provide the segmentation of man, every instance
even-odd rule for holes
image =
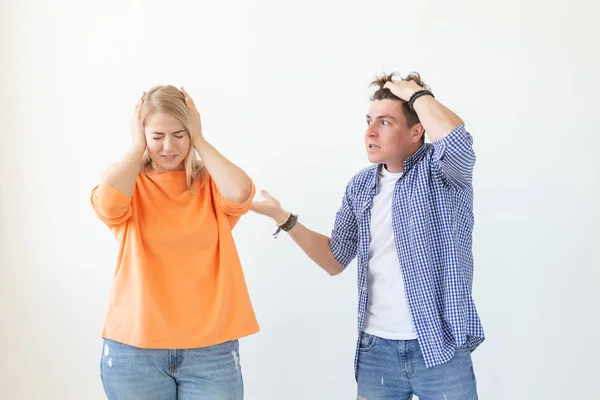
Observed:
[[[330,237],[311,231],[300,223],[296,215],[285,211],[276,199],[263,191],[264,201],[254,202],[251,210],[275,219],[280,230],[286,231],[311,259],[331,275],[339,274],[356,256],[358,263],[358,334],[355,367],[359,399],[410,399],[414,393],[421,399],[477,399],[476,381],[470,354],[484,339],[483,331],[472,297],[473,260],[472,255],[473,201],[472,174],[475,161],[471,136],[465,129],[463,120],[439,102],[417,74],[413,74],[395,81],[395,74],[380,77],[371,84],[379,87],[372,97],[366,121],[365,146],[371,166],[357,173],[348,184]],[[425,132],[433,143],[424,143]]]

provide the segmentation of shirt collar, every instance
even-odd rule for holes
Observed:
[[[403,172],[404,175],[422,159],[426,153],[428,145],[424,143],[415,153],[410,156],[404,161]],[[372,167],[370,176],[369,187],[372,193],[376,194],[378,189],[378,174],[381,168],[385,165],[381,163]]]

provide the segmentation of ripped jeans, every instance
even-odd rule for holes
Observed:
[[[239,342],[235,340],[203,348],[179,350],[167,350],[143,349],[104,339],[100,372],[103,386],[108,400],[181,400],[202,399],[243,400],[243,382],[239,354]]]
[[[465,346],[458,347],[454,356],[451,360],[444,364],[427,369],[417,340],[389,340],[362,332],[359,347],[358,372],[358,399],[371,400],[411,400],[415,394],[421,400],[474,400],[478,398],[476,386],[476,381],[469,349]]]

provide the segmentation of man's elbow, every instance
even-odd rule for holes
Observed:
[[[326,270],[330,276],[335,276],[339,274],[344,271],[344,267],[340,264],[336,262],[335,264],[331,266],[327,269]]]

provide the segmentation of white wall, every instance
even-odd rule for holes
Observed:
[[[1,5],[0,216],[2,227],[0,286],[0,398],[5,399],[104,399],[99,378],[100,336],[117,249],[114,240],[89,207],[88,194],[106,165],[119,159],[129,144],[128,124],[131,108],[142,91],[156,84],[184,85],[199,105],[207,138],[300,217],[309,227],[328,234],[347,180],[368,163],[361,143],[371,78],[382,71],[420,72],[440,100],[462,115],[475,139],[478,162],[475,175],[476,207],[474,295],[489,339],[473,354],[481,399],[590,399],[600,397],[596,376],[599,370],[598,321],[600,262],[597,255],[600,183],[596,151],[600,145],[597,95],[599,87],[598,2],[586,1],[380,1],[376,2],[255,0],[251,2],[75,1],[9,0]],[[352,367],[355,338],[355,263],[340,277],[331,278],[321,271],[284,235],[272,240],[273,222],[250,213],[234,231],[262,332],[241,342],[247,399],[350,399],[356,396]]]

